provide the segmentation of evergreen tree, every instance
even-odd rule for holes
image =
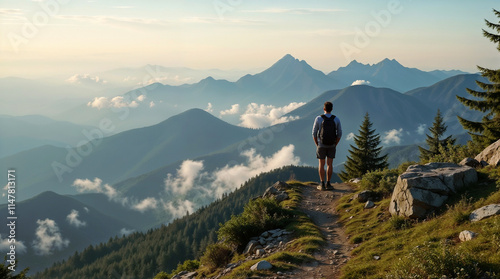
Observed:
[[[479,71],[481,72],[482,76],[488,79],[491,83],[476,82],[483,91],[478,91],[467,89],[468,93],[477,98],[473,100],[458,96],[457,97],[463,104],[471,109],[480,111],[486,113],[480,122],[475,122],[458,117],[460,122],[464,128],[468,130],[474,141],[480,144],[484,147],[494,142],[500,138],[500,69],[494,70],[485,68],[478,66]],[[488,27],[494,30],[497,34],[491,33],[483,29],[483,35],[495,44],[498,44],[497,48],[500,52],[500,22],[496,24],[489,21],[485,20]],[[495,15],[500,18],[500,12],[494,9]]]
[[[447,129],[447,127],[444,123],[440,110],[438,109],[436,117],[434,119],[433,126],[429,128],[431,135],[426,134],[427,137],[426,142],[429,147],[429,150],[419,146],[420,154],[420,159],[423,161],[427,160],[433,156],[440,154],[440,146],[443,146],[445,149],[449,144],[453,145],[455,143],[455,139],[452,139],[451,135],[441,140],[440,138],[443,136]]]
[[[380,135],[375,133],[375,129],[371,129],[372,125],[369,118],[369,114],[367,112],[359,131],[359,135],[354,136],[355,147],[351,144],[349,152],[350,153],[344,166],[345,170],[340,173],[339,176],[344,182],[352,178],[360,177],[368,172],[388,167],[387,159],[387,155],[379,156],[382,147],[379,147],[380,141]]]

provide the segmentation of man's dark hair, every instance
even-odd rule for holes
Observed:
[[[333,104],[330,102],[328,101],[324,103],[324,108],[327,113],[330,113],[331,112],[333,108]]]

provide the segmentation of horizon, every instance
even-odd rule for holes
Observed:
[[[167,67],[184,67],[192,69],[214,69],[255,73],[269,67],[287,53],[326,74],[355,60],[364,64],[375,64],[386,58],[395,59],[406,67],[424,70],[459,70],[476,74],[478,65],[493,69],[500,61],[497,50],[489,40],[483,37],[481,29],[486,29],[484,18],[494,22],[494,0],[475,2],[449,0],[436,3],[418,3],[394,0],[381,2],[363,1],[362,5],[344,2],[334,3],[324,0],[307,4],[297,1],[270,3],[263,1],[198,1],[188,4],[168,1],[159,3],[126,1],[46,1],[34,0],[27,2],[8,0],[1,4],[2,23],[0,49],[0,77],[42,78],[60,76],[68,78],[77,74],[90,74],[122,68],[138,68],[149,64]]]

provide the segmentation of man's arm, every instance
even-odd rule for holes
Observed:
[[[317,135],[319,128],[318,117],[317,117],[314,122],[312,132],[313,139],[316,145],[317,147],[318,145],[318,140]]]
[[[336,144],[334,145],[338,145],[339,142],[342,136],[342,129],[340,120],[336,117],[337,118],[333,120],[336,122],[337,134]]]

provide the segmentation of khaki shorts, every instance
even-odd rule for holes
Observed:
[[[316,154],[318,159],[325,159],[326,157],[331,158],[335,158],[336,152],[336,146],[328,147],[320,147],[318,146],[316,150]]]

